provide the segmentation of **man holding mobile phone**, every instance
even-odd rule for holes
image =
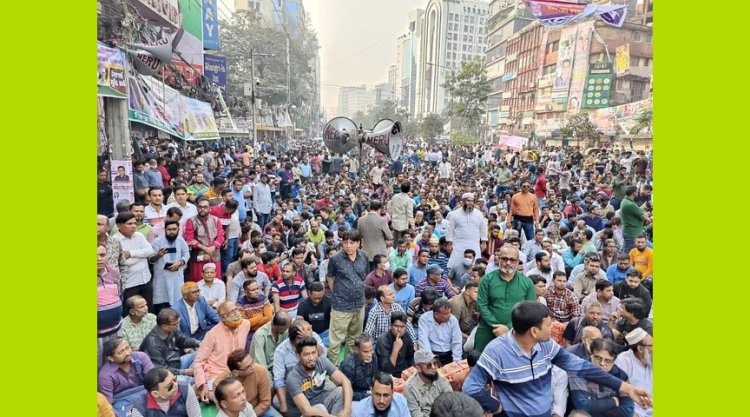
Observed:
[[[183,237],[179,236],[179,222],[175,220],[166,220],[165,225],[165,234],[152,241],[152,246],[156,253],[148,259],[154,266],[154,310],[157,314],[160,309],[181,300],[182,296],[180,288],[184,281],[184,271],[190,256],[189,248]]]

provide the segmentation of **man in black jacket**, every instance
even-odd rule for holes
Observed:
[[[192,383],[193,375],[192,364],[196,354],[195,352],[201,343],[197,340],[183,335],[178,331],[180,320],[179,314],[171,308],[163,308],[157,316],[157,324],[145,338],[140,346],[140,350],[146,353],[151,359],[154,365],[165,367],[182,381]]]
[[[404,312],[396,311],[391,313],[391,326],[390,331],[383,334],[377,339],[376,356],[378,361],[379,369],[390,374],[394,377],[401,377],[402,371],[414,365],[414,361],[415,343],[406,331],[407,317]]]

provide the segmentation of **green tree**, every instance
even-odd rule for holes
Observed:
[[[438,114],[430,113],[422,118],[420,132],[423,137],[427,139],[433,139],[443,133],[443,128],[444,122],[442,118]]]
[[[651,133],[651,130],[653,118],[653,110],[645,110],[639,114],[639,115],[636,119],[636,125],[631,133],[636,134],[640,132],[645,129],[647,133]]]
[[[603,135],[603,133],[598,128],[590,119],[588,115],[584,114],[578,114],[568,118],[564,126],[560,128],[560,133],[563,138],[572,138],[578,141],[583,141],[588,146],[594,146]]]
[[[487,77],[483,61],[479,58],[469,61],[464,61],[459,71],[450,73],[442,86],[451,98],[453,103],[449,112],[454,118],[456,124],[453,128],[460,129],[479,126],[482,116],[485,112],[487,97],[491,90],[491,84]]]

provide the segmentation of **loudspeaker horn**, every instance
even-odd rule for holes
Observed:
[[[359,135],[356,123],[352,120],[346,117],[337,117],[330,120],[325,126],[323,133],[323,139],[325,144],[331,152],[342,155],[354,148],[359,144]]]
[[[388,156],[394,161],[398,159],[403,148],[402,131],[402,126],[400,122],[387,119],[382,119],[376,123],[372,131],[364,134],[363,142],[373,147],[380,152]]]

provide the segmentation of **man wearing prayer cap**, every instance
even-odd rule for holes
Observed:
[[[197,283],[201,295],[213,309],[216,309],[220,303],[226,300],[226,287],[224,283],[221,279],[216,279],[216,263],[207,263],[202,266],[203,279]]]
[[[624,338],[627,346],[627,350],[619,354],[615,362],[616,365],[629,376],[628,382],[637,386],[642,387],[648,391],[653,393],[653,337],[643,328],[638,327],[626,333]],[[644,417],[646,416],[651,417],[653,411],[652,407],[643,408],[636,403],[634,411],[634,415]]]
[[[463,263],[464,253],[467,249],[472,249],[476,253],[481,253],[488,240],[488,234],[487,221],[482,212],[474,208],[474,193],[467,192],[462,195],[462,205],[450,212],[447,218],[448,225],[445,234],[447,242],[453,242],[453,249],[447,265],[448,269]]]

